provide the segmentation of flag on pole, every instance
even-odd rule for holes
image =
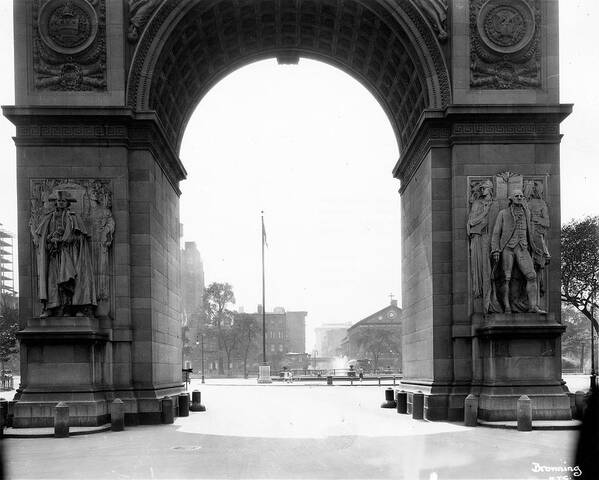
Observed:
[[[263,214],[262,216],[262,237],[263,245],[264,245],[268,247],[267,238],[265,228]]]

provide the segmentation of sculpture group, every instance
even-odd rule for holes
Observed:
[[[525,179],[521,176],[506,172],[495,177],[496,184],[501,184],[503,196],[498,195],[492,179],[473,180],[470,185],[470,209],[467,226],[470,252],[470,273],[475,312],[490,313],[513,313],[517,312],[546,313],[540,305],[545,292],[544,269],[550,259],[546,236],[549,225],[548,207],[544,198],[543,180]]]
[[[103,183],[91,181],[81,184],[67,181],[49,180],[34,188],[30,225],[36,257],[38,296],[42,307],[40,316],[95,316],[100,303],[100,314],[108,314],[110,280],[109,265],[109,251],[112,244],[115,224],[110,207],[110,192]],[[82,203],[76,211],[72,206]]]

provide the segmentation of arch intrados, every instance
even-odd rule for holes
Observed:
[[[156,110],[174,147],[178,151],[187,122],[203,96],[220,80],[235,70],[256,61],[291,53],[299,56],[321,61],[340,69],[349,74],[367,88],[385,111],[391,122],[400,149],[408,140],[419,116],[426,109],[436,109],[448,104],[450,100],[448,73],[440,47],[432,31],[421,15],[410,2],[392,3],[385,0],[372,1],[367,7],[355,2],[334,2],[329,5],[351,4],[360,9],[377,8],[379,14],[392,19],[393,30],[389,30],[387,21],[385,30],[391,32],[388,41],[395,46],[401,44],[400,58],[409,58],[407,65],[414,66],[410,87],[402,86],[401,93],[405,98],[398,104],[396,91],[390,101],[390,90],[369,77],[339,55],[331,54],[304,46],[271,45],[241,54],[210,72],[208,77],[200,78],[196,71],[192,89],[179,87],[178,93],[173,85],[181,75],[172,75],[173,66],[184,59],[182,55],[173,54],[173,45],[182,40],[182,36],[199,29],[188,28],[194,18],[192,10],[197,7],[204,8],[198,14],[215,14],[213,10],[228,8],[233,4],[224,0],[213,0],[209,2],[168,0],[155,12],[134,53],[128,84],[128,103],[139,111]],[[406,65],[393,65],[394,79],[385,78],[397,91],[400,74]],[[185,96],[184,107],[177,110],[173,105],[176,101],[175,93]],[[371,32],[370,45],[377,39],[378,32]],[[420,101],[417,96],[414,102],[414,95],[424,95]],[[383,72],[378,74],[381,80],[387,72]],[[317,21],[311,26],[322,27]],[[366,17],[365,10],[360,10],[360,14]],[[189,65],[185,72],[194,70]],[[299,30],[301,22],[295,22]],[[398,52],[394,50],[393,53],[397,59]],[[256,35],[261,24],[257,24]],[[298,18],[301,12],[296,8]],[[274,4],[279,2],[261,2]]]

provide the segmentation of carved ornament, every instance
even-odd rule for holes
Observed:
[[[471,0],[470,5],[471,88],[502,89],[536,88],[541,86],[540,73],[540,13],[538,0]]]
[[[129,0],[129,20],[128,35],[127,35],[129,42],[136,43],[153,13],[163,0]]]
[[[33,37],[33,52],[34,86],[40,90],[73,91],[106,90],[105,0],[34,0],[33,7],[34,22]]]

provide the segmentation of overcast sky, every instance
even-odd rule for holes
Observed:
[[[261,301],[260,244],[260,210],[264,210],[269,246],[267,250],[267,311],[278,305],[290,310],[307,310],[307,350],[313,348],[313,327],[323,323],[355,322],[388,304],[390,294],[400,299],[400,225],[399,182],[390,175],[399,154],[390,123],[370,93],[350,76],[325,64],[302,59],[298,66],[278,66],[274,60],[256,63],[233,73],[216,85],[198,105],[186,132],[180,156],[190,175],[182,184],[181,217],[184,224],[184,241],[196,241],[204,261],[206,282],[225,281],[233,285],[238,305],[252,312]],[[561,171],[562,179],[562,221],[599,213],[599,185],[598,138],[599,99],[596,84],[599,77],[599,54],[596,44],[599,4],[596,0],[560,1],[560,33],[561,103],[575,103],[574,113],[562,123]],[[0,119],[0,196],[0,223],[16,232],[16,199],[14,128],[5,118]],[[0,62],[4,71],[0,80],[0,104],[14,104],[12,16],[11,1],[0,1]]]

